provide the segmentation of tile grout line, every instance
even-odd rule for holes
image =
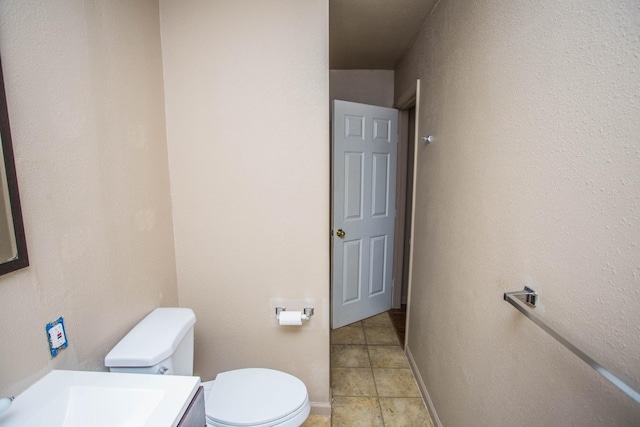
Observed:
[[[384,416],[383,418],[382,410],[378,388],[373,369],[373,364],[371,359],[371,355],[369,349],[369,345],[366,332],[365,331],[365,326],[363,321],[362,323],[363,333],[365,340],[369,362],[369,366],[374,384],[376,395],[376,400],[378,407],[379,414],[382,425],[382,427],[385,427]]]

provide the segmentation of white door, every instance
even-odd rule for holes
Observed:
[[[333,251],[332,296],[332,328],[337,328],[391,309],[393,252],[395,211],[396,164],[398,137],[398,110],[337,100],[333,103],[333,129],[332,133],[333,155],[333,188],[332,247]]]

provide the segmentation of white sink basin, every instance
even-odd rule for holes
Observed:
[[[177,425],[200,385],[200,379],[196,377],[151,375],[105,372],[63,371],[52,371],[17,397],[10,408],[0,416],[0,426],[5,427],[19,426],[102,427],[172,427]]]

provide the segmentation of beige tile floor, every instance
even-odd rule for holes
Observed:
[[[434,427],[422,400],[414,378],[387,313],[381,314],[331,332],[331,385],[333,393],[332,418],[312,416],[304,423],[302,427],[356,427],[360,426],[375,427]]]

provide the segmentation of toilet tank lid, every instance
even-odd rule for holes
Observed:
[[[105,367],[148,367],[153,366],[172,355],[184,337],[194,325],[196,321],[195,315],[191,309],[185,308],[157,308],[149,314],[132,329],[105,357]]]

